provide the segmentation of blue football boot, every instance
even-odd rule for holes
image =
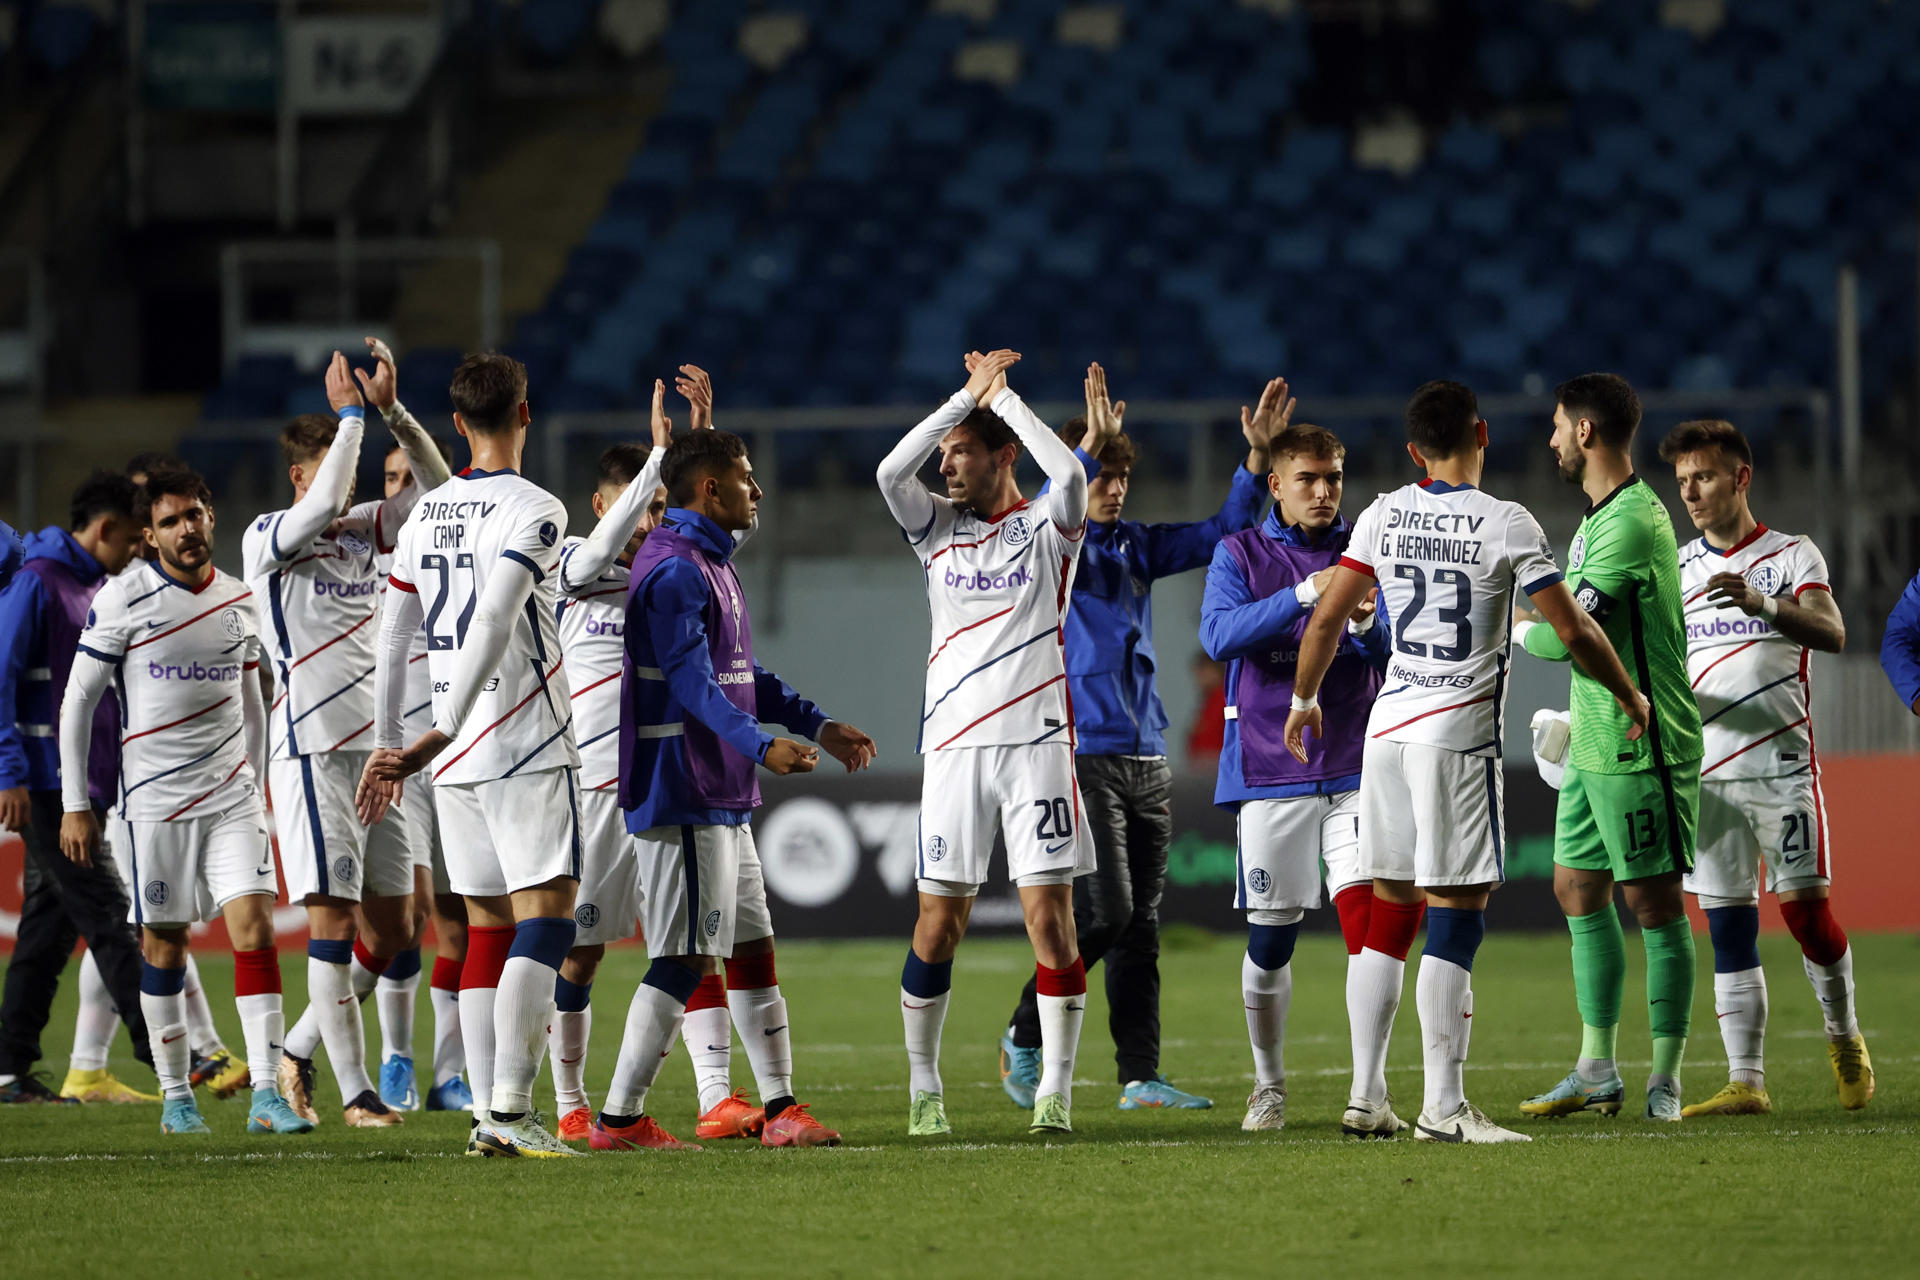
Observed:
[[[421,1110],[421,1102],[415,1081],[413,1061],[410,1057],[394,1055],[386,1059],[380,1069],[379,1090],[380,1098],[391,1110],[406,1112]]]
[[[1035,1105],[1035,1095],[1039,1083],[1041,1051],[1036,1048],[1024,1048],[1014,1044],[1009,1033],[1003,1036],[999,1045],[999,1067],[1003,1088],[1015,1105],[1030,1111]]]

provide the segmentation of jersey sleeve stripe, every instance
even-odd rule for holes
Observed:
[[[931,533],[938,519],[939,509],[936,502],[927,522],[916,534],[904,529],[902,531],[907,537],[910,545],[917,545],[925,540]]]
[[[502,551],[502,558],[516,562],[524,566],[534,577],[536,584],[544,580],[545,573],[532,559],[518,551],[511,549]]]
[[[1699,674],[1690,681],[1689,689],[1697,689],[1701,681],[1715,668],[1729,659],[1759,643],[1758,639],[1746,642],[1726,652],[1702,669]]]
[[[117,666],[124,661],[124,654],[109,654],[83,643],[76,645],[77,650],[107,664]]]
[[[415,585],[402,579],[396,573],[389,576],[389,585],[400,590],[417,594],[417,589]]]
[[[928,666],[932,667],[933,663],[953,640],[968,631],[1011,613],[1015,606],[1009,604],[1007,608],[979,620],[955,631],[945,638],[929,658]]]
[[[128,651],[157,641],[172,635],[224,608],[237,604],[251,597],[252,593],[250,589],[236,596],[215,605],[168,629],[155,631],[128,645]]]
[[[1724,765],[1771,740],[1809,722],[1809,717],[1803,717],[1784,726],[1747,745],[1712,765],[1702,770],[1702,778]]]
[[[994,708],[967,725],[944,741],[938,744],[934,749],[944,749],[973,729],[992,717],[1056,684],[1066,680],[1066,675],[1062,673]]]
[[[1370,577],[1375,576],[1373,567],[1349,555],[1342,555],[1338,563],[1342,566]]]
[[[1426,711],[1407,720],[1371,735],[1375,740],[1432,716],[1453,710],[1461,709],[1490,701],[1495,697],[1492,693],[1477,698]]]
[[[332,646],[347,638],[369,623],[377,616],[377,612],[369,612],[358,622],[344,631],[321,644],[296,660],[288,667],[289,671],[294,670]]]
[[[141,738],[167,730],[192,721],[232,701],[232,694],[174,721],[135,733],[122,738],[122,746]]]
[[[1555,570],[1529,583],[1523,585],[1522,590],[1524,594],[1531,595],[1565,581],[1563,572]]]
[[[1810,582],[1797,587],[1793,593],[1796,600],[1803,594],[1809,591],[1823,591],[1832,594],[1832,589],[1829,584],[1822,582]]]

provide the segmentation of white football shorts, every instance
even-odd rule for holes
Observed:
[[[1830,884],[1829,837],[1826,813],[1817,774],[1809,773],[1796,776],[1758,779],[1702,780],[1694,870],[1683,878],[1686,891],[1698,895],[1759,903],[1760,869],[1764,863],[1767,890],[1775,894]]]
[[[650,957],[677,956],[730,957],[738,944],[772,936],[773,930],[762,871],[750,824],[733,825],[689,825],[652,828],[633,837],[638,862],[643,932]]]
[[[406,779],[402,794],[401,806],[405,812],[414,868],[426,867],[431,870],[433,890],[436,895],[452,894],[439,832],[439,820],[434,802],[430,770],[425,770]]]
[[[554,768],[474,783],[435,783],[432,789],[451,890],[466,896],[500,896],[562,878],[579,879],[583,865],[577,769]]]
[[[1328,796],[1312,795],[1282,799],[1261,799],[1242,802],[1237,813],[1237,885],[1234,906],[1254,914],[1256,923],[1289,923],[1293,920],[1264,920],[1256,917],[1269,913],[1284,913],[1297,920],[1300,912],[1323,906],[1321,868],[1324,860],[1326,892],[1331,896],[1351,884],[1371,880],[1358,872],[1359,794],[1357,790]]]
[[[916,867],[920,891],[944,896],[972,897],[986,881],[996,834],[1006,845],[1008,878],[1016,885],[1064,884],[1095,871],[1095,846],[1086,824],[1070,743],[1061,742],[1032,745],[953,748],[925,753]]]
[[[639,875],[634,845],[614,790],[581,792],[582,869],[575,901],[576,946],[600,945],[633,937],[639,908]]]
[[[268,768],[273,819],[290,903],[299,905],[311,894],[358,902],[364,897],[392,897],[411,893],[413,886],[413,849],[404,808],[391,811],[371,829],[360,823],[354,798],[369,752],[338,751],[271,760]]]
[[[1365,745],[1361,771],[1358,877],[1411,882],[1421,887],[1496,884],[1504,882],[1504,778],[1500,760],[1432,746],[1369,738]]]
[[[217,915],[226,904],[244,895],[278,896],[278,885],[263,805],[257,792],[247,791],[238,802],[217,813],[195,818],[118,823],[117,835],[125,844],[114,854],[130,890],[132,922],[151,927],[185,926]]]

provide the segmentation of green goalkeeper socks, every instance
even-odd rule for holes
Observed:
[[[1665,925],[1642,930],[1647,962],[1647,989],[1653,1058],[1652,1074],[1677,1078],[1688,1035],[1695,982],[1695,949],[1689,920],[1684,915]]]
[[[1583,1024],[1581,1072],[1584,1077],[1597,1080],[1612,1074],[1625,975],[1625,955],[1623,931],[1611,902],[1600,910],[1584,916],[1569,917],[1577,1005]]]

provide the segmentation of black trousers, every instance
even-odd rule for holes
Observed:
[[[1166,761],[1116,756],[1078,756],[1075,764],[1087,823],[1096,843],[1096,871],[1074,881],[1074,915],[1080,953],[1089,968],[1104,960],[1110,1027],[1120,1083],[1151,1078],[1158,1073],[1160,1042],[1159,908],[1166,878],[1172,830],[1170,798],[1172,774]],[[1041,1036],[1035,982],[1029,978],[1011,1022],[1011,1038],[1018,1047],[1040,1048]]]
[[[40,1036],[48,1022],[61,975],[79,939],[85,939],[130,1036],[137,1059],[151,1066],[152,1056],[140,1003],[141,956],[136,928],[129,921],[130,903],[118,873],[103,849],[90,868],[82,868],[61,854],[58,837],[63,807],[59,792],[31,792],[31,819],[22,836],[26,849],[25,894],[15,949],[5,971],[4,996],[0,1000],[0,1074],[24,1074],[41,1056]]]

